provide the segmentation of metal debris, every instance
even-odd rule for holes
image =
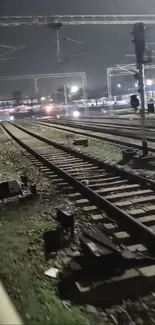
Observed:
[[[63,211],[59,209],[57,211],[57,221],[61,230],[62,234],[62,236],[64,235],[64,231],[70,232],[70,237],[73,238],[74,236],[74,217],[72,213],[71,212]]]

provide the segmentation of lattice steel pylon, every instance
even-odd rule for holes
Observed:
[[[150,24],[155,24],[155,14],[151,15],[61,15],[39,16],[0,16],[0,26],[2,27],[9,26],[32,25],[45,25],[51,23],[62,23],[64,27],[65,26],[74,25],[93,25],[115,24],[113,25],[120,24],[134,24],[140,22],[142,22],[147,25]]]

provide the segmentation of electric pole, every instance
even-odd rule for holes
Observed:
[[[64,85],[64,94],[65,100],[66,112],[66,116],[68,116],[68,98],[67,89],[67,85]]]
[[[149,155],[148,154],[148,146],[146,138],[145,125],[145,110],[146,106],[145,91],[145,87],[144,83],[145,79],[144,72],[144,65],[147,61],[148,64],[148,60],[146,61],[144,60],[145,44],[145,27],[143,23],[136,23],[134,26],[133,33],[132,31],[133,36],[133,40],[135,47],[135,51],[137,63],[137,76],[139,83],[139,91],[141,98],[141,118],[142,138],[142,144],[143,156]]]

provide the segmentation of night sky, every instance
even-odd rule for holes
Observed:
[[[39,73],[71,72],[84,71],[87,73],[88,83],[89,88],[102,87],[106,86],[106,67],[121,63],[130,63],[134,61],[134,58],[127,59],[124,54],[127,53],[133,53],[133,45],[131,41],[131,37],[132,26],[101,25],[97,26],[72,26],[63,28],[62,35],[85,42],[85,45],[69,43],[62,43],[62,55],[65,56],[77,53],[87,53],[86,58],[73,59],[66,64],[64,68],[60,67],[56,61],[56,45],[54,32],[44,26],[4,27],[0,27],[0,44],[15,46],[26,45],[26,48],[12,56],[18,56],[18,60],[8,61],[0,64],[0,72],[1,76],[8,75],[30,74]],[[15,15],[35,15],[70,14],[155,14],[155,0],[61,0],[0,0],[0,16]],[[32,89],[32,82],[6,83],[0,83],[0,95],[9,95],[11,91],[21,88],[27,95]],[[60,80],[55,81],[51,81],[39,83],[42,90],[46,92],[60,84]],[[148,32],[148,41],[155,42],[155,26],[150,26]],[[5,50],[0,50],[1,54]]]

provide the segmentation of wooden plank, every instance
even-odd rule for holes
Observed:
[[[129,201],[126,200],[126,201],[116,203],[116,206],[121,207],[121,208],[135,204],[144,203],[149,203],[153,201],[155,201],[155,196],[153,195],[154,196],[149,196],[141,198],[131,199],[131,201],[127,200]]]
[[[145,206],[145,211],[150,212],[154,211],[155,213],[155,205],[151,205],[146,207]]]
[[[117,181],[108,183],[105,182],[104,184],[104,182],[96,184],[93,184],[89,185],[90,188],[95,189],[95,188],[103,186],[103,187],[114,186],[115,185],[128,183],[128,181],[126,180],[119,180],[121,181]]]
[[[131,245],[127,247],[131,252],[138,252],[136,251],[140,252],[144,252],[148,250],[147,249],[144,245],[140,244],[134,244],[136,245]]]
[[[116,206],[120,208],[124,208],[124,207],[132,205],[132,202],[128,200],[124,201],[116,203],[115,204]]]
[[[93,179],[89,182],[93,183],[102,182],[102,181],[107,183],[108,182],[119,180],[120,180],[121,177],[120,176],[112,177],[104,177],[104,175],[102,175],[102,177],[101,175],[99,179]]]
[[[126,197],[139,196],[147,194],[152,194],[153,192],[152,190],[148,189],[146,190],[141,190],[129,192],[127,192],[116,194],[109,195],[105,197],[107,200],[111,200],[114,201],[112,200],[122,199]]]
[[[90,213],[88,212],[92,212],[99,209],[95,206],[85,206],[83,209],[84,211]]]
[[[61,161],[58,160],[60,165],[61,162],[62,164],[65,163],[63,164],[68,163],[75,163],[79,161],[80,160],[75,158],[73,159],[74,158],[71,158],[67,159],[61,159]]]
[[[143,198],[137,198],[130,201],[134,204],[141,203],[146,203],[144,202],[148,203],[154,201],[155,201],[155,195],[151,195],[153,196],[141,197]]]
[[[144,209],[133,209],[131,210],[127,210],[127,213],[131,215],[132,216],[136,217],[137,216],[141,216],[147,213],[146,212]]]
[[[104,217],[100,214],[96,214],[94,215],[95,214],[91,215],[92,221],[94,221],[98,222],[104,219]]]
[[[120,186],[116,187],[112,187],[105,189],[100,189],[96,191],[95,192],[99,194],[109,193],[112,192],[121,191],[121,192],[125,190],[130,189],[138,188],[141,186],[138,184],[130,184],[132,185]]]
[[[88,171],[93,171],[97,168],[95,167],[82,168],[82,166],[80,167],[84,170],[82,170],[83,172]],[[79,168],[78,167],[74,169],[74,174],[76,170],[77,169],[78,174],[79,172]],[[69,169],[65,169],[66,173],[68,170],[68,172],[72,171]],[[71,174],[72,174],[72,173],[71,172]]]
[[[105,176],[100,174],[100,172],[98,175],[98,171],[97,173],[94,174],[96,175],[87,175],[87,179],[91,181],[90,182],[94,181],[95,183],[97,178],[97,180],[103,176]],[[80,174],[77,178],[78,180],[82,180],[83,178],[83,176],[82,178]]]
[[[131,215],[136,217],[139,216],[143,216],[147,215],[151,212],[155,213],[155,207],[153,204],[152,206],[145,208],[137,209],[127,210],[127,213]]]
[[[74,199],[75,197],[75,199],[79,197],[81,197],[83,196],[79,193],[78,192],[74,193],[68,194],[68,198],[69,197]]]
[[[77,164],[73,164],[69,165],[65,164],[66,165],[60,164],[62,165],[57,164],[58,166],[59,167],[67,171],[68,170],[73,170],[82,168],[87,169],[87,167],[91,167],[94,165],[90,164],[84,164],[81,163]]]
[[[155,215],[150,215],[152,216],[147,216],[141,217],[137,219],[139,222],[145,223],[149,223],[154,222],[155,225]]]
[[[56,164],[61,168],[61,167],[66,168],[75,168],[77,165],[77,167],[80,166],[84,166],[82,165],[87,166],[93,166],[91,165],[85,164],[82,162],[78,162],[74,161],[76,162],[72,162],[70,163],[69,161],[69,163],[65,161],[64,163],[60,163]]]
[[[119,239],[129,238],[130,236],[127,232],[124,231],[118,232],[113,235]]]
[[[91,203],[90,202],[90,201],[86,199],[78,199],[80,200],[76,200],[76,204],[80,205],[81,206],[85,206]]]
[[[113,230],[117,228],[117,225],[115,225],[111,223],[104,223],[103,226],[105,228],[108,230]]]

